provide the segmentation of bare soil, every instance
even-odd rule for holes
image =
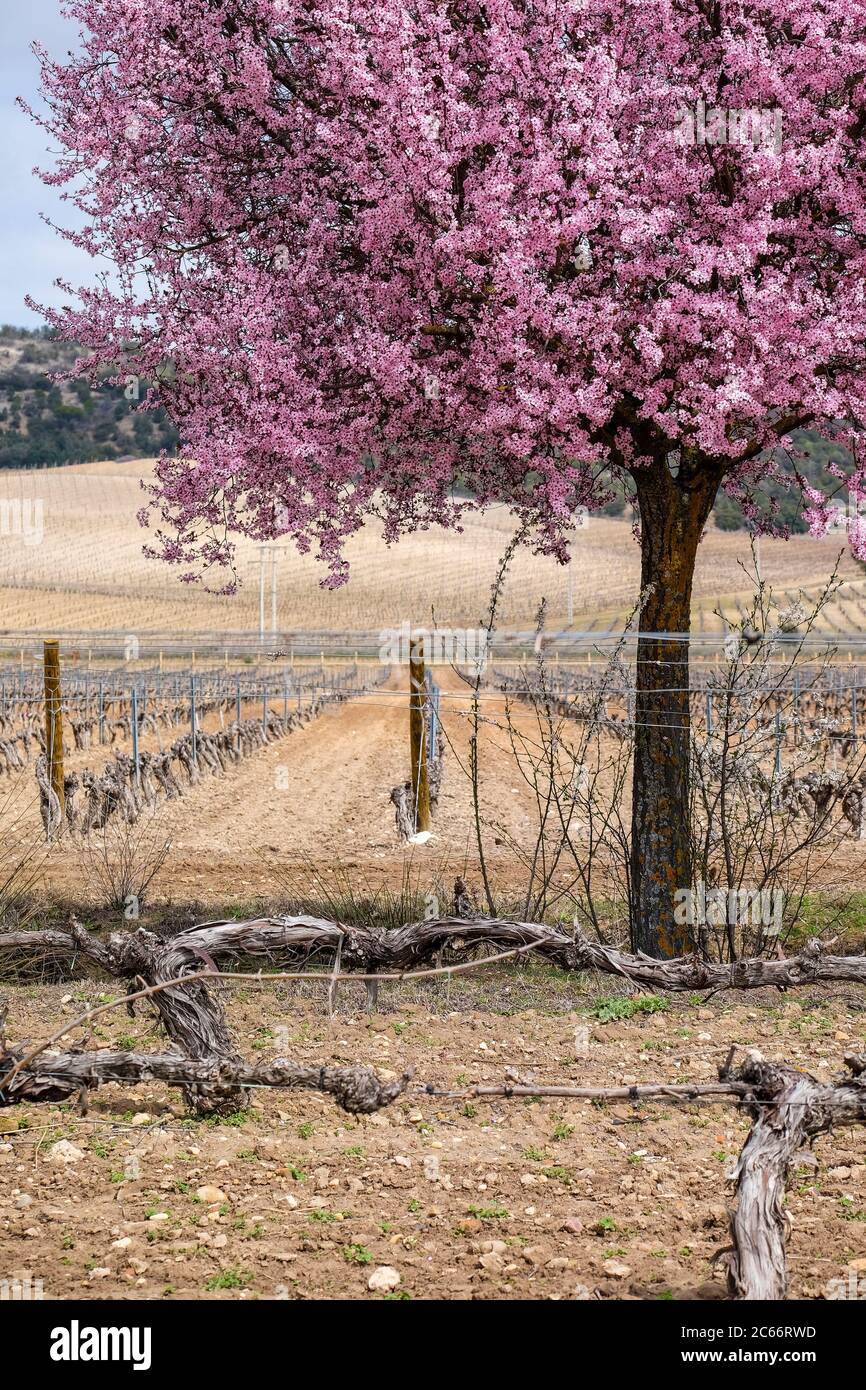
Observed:
[[[389,1265],[401,1276],[393,1297],[444,1299],[723,1298],[729,1174],[749,1125],[732,1105],[599,1106],[583,1102],[450,1100],[415,1091],[378,1116],[349,1118],[322,1097],[260,1091],[250,1111],[217,1125],[189,1119],[179,1093],[155,1086],[103,1088],[85,1118],[68,1108],[31,1106],[0,1112],[0,1278],[38,1277],[48,1298],[382,1298],[367,1286],[372,1271]],[[831,1077],[846,1051],[866,1048],[866,1003],[854,989],[671,1000],[664,1011],[599,1022],[598,1001],[618,988],[612,980],[569,979],[536,964],[429,986],[383,986],[378,1016],[364,1014],[362,985],[345,986],[329,1024],[319,986],[228,986],[227,1001],[240,1052],[247,1056],[414,1069],[413,1085],[461,1090],[475,1082],[529,1081],[597,1085],[713,1079],[732,1042]],[[398,884],[406,869],[420,883],[451,880],[463,868],[478,890],[468,759],[468,689],[442,669],[443,716],[451,745],[432,841],[412,850],[398,844],[388,792],[407,772],[405,672],[370,697],[336,708],[217,778],[208,777],[161,813],[173,852],[154,886],[153,909],[216,913],[278,904],[303,876]],[[866,1138],[862,1131],[838,1131],[804,1156],[789,1188],[791,1295],[821,1299],[831,1280],[866,1267]],[[491,868],[498,888],[515,888],[523,876],[507,838],[531,844],[536,807],[500,728],[504,701],[490,696],[481,738],[482,796]],[[117,984],[90,980],[6,985],[11,1039],[43,1038]],[[79,850],[69,839],[51,851],[37,895],[45,904],[98,899]],[[149,1011],[131,1021],[120,1009],[100,1019],[92,1044],[157,1050],[163,1045]],[[826,886],[860,887],[862,847],[853,838],[828,865]],[[31,769],[17,785],[26,806],[16,836],[39,832]],[[70,757],[70,767],[99,766],[111,751],[94,749]],[[82,1152],[70,1163],[57,1162],[52,1148],[65,1139]]]
[[[178,1093],[155,1087],[106,1087],[96,1095],[87,1118],[54,1106],[0,1111],[0,1276],[40,1278],[47,1298],[141,1299],[382,1298],[367,1286],[372,1270],[389,1265],[401,1276],[395,1296],[417,1299],[719,1299],[726,1293],[718,1257],[727,1244],[728,1176],[749,1124],[732,1105],[603,1106],[575,1101],[499,1102],[437,1098],[417,1089],[391,1108],[370,1117],[349,1117],[319,1095],[258,1092],[251,1111],[216,1125],[188,1119]],[[597,982],[567,980],[537,965],[470,980],[384,987],[378,1016],[363,1014],[361,986],[345,986],[330,1023],[316,986],[236,987],[228,998],[231,1021],[244,1054],[330,1063],[364,1062],[392,1072],[414,1067],[414,1085],[459,1090],[471,1083],[504,1081],[509,1066],[525,1081],[602,1085],[713,1079],[732,1041],[829,1077],[840,1070],[843,1052],[866,1047],[866,1013],[855,991],[717,997],[710,1003],[675,999],[664,1012],[599,1023]],[[840,1130],[804,1155],[789,1188],[791,1294],[801,1298],[824,1298],[830,1280],[866,1268],[866,1156],[863,1131]],[[13,1036],[45,1037],[61,1019],[73,1020],[106,986],[88,981],[7,989]],[[159,1047],[150,1013],[131,1021],[119,1010],[100,1019],[95,1046]],[[58,1162],[52,1147],[65,1138],[82,1153],[73,1163]]]
[[[358,893],[383,883],[396,888],[404,879],[449,895],[457,872],[467,877],[483,902],[469,771],[471,690],[450,667],[436,667],[447,744],[443,785],[430,841],[422,846],[405,845],[397,838],[390,789],[407,778],[409,763],[407,673],[399,667],[380,689],[326,710],[309,724],[271,743],[217,777],[206,775],[193,787],[179,774],[185,793],[178,801],[160,803],[155,829],[172,843],[171,853],[149,889],[151,903],[200,905],[205,909],[274,910],[301,889],[351,878]],[[486,863],[502,910],[521,910],[520,894],[537,834],[539,813],[525,751],[518,762],[507,732],[506,701],[494,691],[482,691],[479,739],[480,800]],[[0,780],[0,831],[9,861],[19,858],[22,841],[44,853],[35,779],[32,768]],[[87,858],[72,835],[51,847],[38,878],[39,892],[48,900],[100,903]],[[866,845],[851,833],[813,859],[813,887],[842,896],[866,889]],[[67,770],[100,769],[114,754],[110,745],[67,754]],[[539,747],[538,715],[526,704],[510,701],[511,724]],[[183,729],[144,736],[142,750],[168,745]],[[563,856],[555,880],[561,888],[575,879],[573,862]],[[625,824],[630,816],[629,787],[625,787],[620,813]],[[211,732],[218,727],[218,716],[210,712],[201,725]],[[257,717],[261,707],[247,705],[243,717]],[[565,726],[564,733],[578,738],[580,726]],[[523,849],[523,865],[513,846]]]
[[[220,776],[205,775],[176,802],[161,803],[159,826],[172,841],[172,853],[153,885],[152,900],[225,904],[272,900],[314,866],[318,874],[361,869],[369,880],[398,883],[406,870],[414,877],[453,879],[454,873],[476,862],[470,781],[468,775],[470,690],[449,667],[435,669],[442,691],[442,719],[449,743],[442,791],[431,840],[424,847],[403,846],[397,836],[390,790],[408,776],[409,758],[407,675],[399,667],[384,686],[368,695],[325,710],[311,723],[266,746]],[[484,693],[480,749],[486,851],[494,877],[503,885],[519,878],[511,850],[494,825],[504,827],[505,835],[529,846],[536,821],[533,794],[519,770],[502,727],[506,705],[500,697]],[[56,898],[88,895],[86,866],[72,836],[52,848],[42,875],[45,892]],[[41,839],[34,771],[30,768],[0,786],[8,791],[5,824],[15,823],[15,852],[22,836]],[[68,770],[99,769],[113,756],[111,747],[96,747],[67,756]],[[512,716],[527,731],[538,725],[532,710],[518,706]],[[168,745],[182,730],[163,733],[162,742]],[[151,733],[142,742],[142,749],[157,745]],[[216,716],[210,715],[203,727],[216,728]]]

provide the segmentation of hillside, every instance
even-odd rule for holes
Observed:
[[[55,383],[51,375],[71,369],[79,349],[75,344],[63,343],[49,330],[30,331],[6,325],[0,328],[0,468],[26,469],[52,467],[62,464],[149,457],[177,447],[178,437],[164,410],[141,412],[138,401],[146,394],[146,382],[138,387],[139,399],[128,399],[124,386],[104,384],[93,390],[84,380]],[[809,453],[802,472],[812,484],[833,494],[839,485],[826,466],[834,459],[846,462],[838,448],[810,431],[799,435]],[[755,489],[752,499],[769,514],[773,498],[781,521],[797,534],[806,530],[798,491],[788,492],[780,483],[765,482]],[[721,494],[714,510],[716,526],[731,532],[747,527],[740,503]],[[622,486],[615,485],[616,498],[602,510],[606,516],[630,516]]]
[[[0,330],[0,468],[45,468],[73,462],[116,459],[145,454],[153,455],[176,446],[177,436],[163,410],[141,412],[136,399],[127,399],[124,386],[104,384],[92,389],[84,380],[56,383],[51,376],[71,368],[79,351],[75,345],[59,342],[50,331],[29,331],[4,325]],[[140,385],[139,398],[146,394],[146,386]]]
[[[137,523],[142,481],[153,481],[153,462],[139,459],[96,463],[46,470],[5,470],[0,476],[0,505],[20,500],[32,522],[41,517],[40,534],[8,534],[0,551],[0,604],[3,630],[25,633],[55,627],[67,631],[186,632],[258,630],[260,549],[253,541],[241,540],[236,558],[241,588],[235,597],[220,597],[179,582],[178,571],[141,554],[149,535]],[[500,558],[513,534],[515,522],[505,507],[492,507],[484,516],[468,515],[462,534],[436,528],[408,536],[389,549],[383,545],[381,524],[371,520],[346,544],[351,576],[339,590],[322,589],[323,565],[288,544],[278,547],[277,631],[370,631],[428,618],[432,608],[440,625],[473,625],[485,611]],[[550,623],[568,625],[569,589],[574,626],[599,629],[621,619],[634,602],[639,586],[639,551],[626,518],[593,517],[575,534],[571,570],[523,548],[513,559],[498,611],[502,629],[531,630],[542,597],[547,598]],[[711,526],[700,549],[694,596],[694,619],[699,632],[717,629],[716,607],[736,615],[749,594],[750,540],[744,531],[728,533]],[[787,540],[762,540],[761,563],[765,579],[793,598],[802,587],[814,596],[830,573],[843,543],[838,535],[817,540],[803,534]],[[841,567],[845,584],[822,626],[836,635],[862,630],[866,581],[858,564],[846,553]],[[271,565],[267,564],[266,623],[271,628]]]

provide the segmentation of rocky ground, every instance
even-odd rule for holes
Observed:
[[[368,1117],[348,1117],[321,1096],[257,1092],[251,1110],[219,1123],[190,1120],[176,1091],[108,1086],[95,1097],[85,1118],[66,1107],[28,1106],[0,1112],[0,1277],[41,1279],[46,1298],[677,1299],[724,1297],[724,1277],[716,1258],[727,1245],[728,1176],[749,1124],[731,1105],[600,1105],[581,1101],[442,1099],[414,1090],[388,1110]],[[732,1042],[796,1063],[826,1080],[840,1071],[843,1052],[866,1047],[865,1004],[854,989],[677,999],[658,1009],[597,991],[611,989],[534,966],[494,977],[383,990],[378,1015],[364,1014],[360,987],[343,987],[338,1011],[329,1023],[314,987],[233,988],[227,1004],[241,1050],[249,1057],[368,1063],[393,1072],[414,1067],[414,1084],[460,1090],[475,1082],[503,1082],[509,1067],[524,1081],[601,1085],[713,1079]],[[826,1298],[831,1279],[866,1275],[866,1134],[842,1129],[803,1154],[789,1187],[791,1293],[800,1298]],[[102,995],[104,982],[7,987],[12,1038],[42,1038]],[[131,1020],[120,1010],[101,1016],[92,1044],[157,1049],[160,1044],[151,1014]]]

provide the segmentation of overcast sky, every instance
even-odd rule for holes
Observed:
[[[64,302],[64,295],[52,285],[57,275],[68,279],[75,285],[94,283],[96,262],[63,240],[40,219],[41,212],[63,225],[74,225],[74,212],[32,173],[34,165],[50,165],[46,136],[14,103],[19,95],[37,105],[38,67],[29,45],[36,38],[45,44],[53,56],[62,57],[76,42],[76,29],[60,13],[59,0],[0,0],[0,147],[6,152],[0,164],[0,323],[34,326],[44,321],[24,305],[24,294],[31,293],[37,301],[54,305]]]

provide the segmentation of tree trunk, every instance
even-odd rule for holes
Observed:
[[[677,956],[694,948],[693,929],[675,920],[676,892],[692,888],[692,868],[688,820],[690,739],[689,654],[690,607],[697,549],[721,480],[721,469],[705,459],[684,456],[674,476],[664,457],[633,471],[640,511],[642,563],[641,587],[646,599],[640,614],[636,677],[631,863],[631,932],[633,948],[656,957]],[[681,635],[661,638],[660,633]]]

